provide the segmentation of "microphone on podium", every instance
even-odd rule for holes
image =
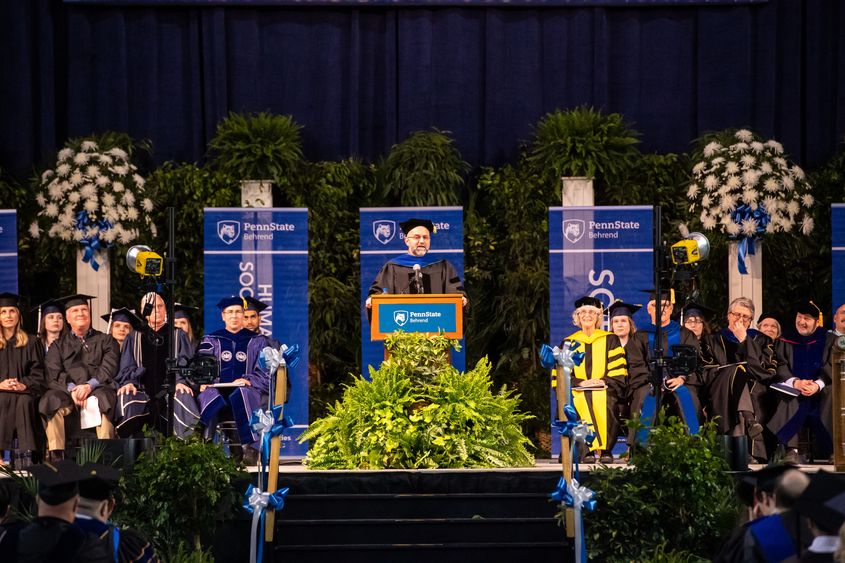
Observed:
[[[421,268],[419,264],[414,264],[413,268],[415,277],[415,281],[417,289],[417,294],[423,294],[423,289],[421,273]]]

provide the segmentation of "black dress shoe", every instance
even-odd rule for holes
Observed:
[[[596,463],[596,459],[595,455],[591,454],[587,454],[589,455],[584,456],[582,460],[582,463],[587,464],[594,464]]]
[[[785,453],[783,459],[783,463],[796,464],[796,465],[800,464],[800,456],[798,450],[795,448],[789,448]]]
[[[50,450],[47,454],[47,461],[53,463],[63,460],[65,458],[64,454],[64,450]]]
[[[614,458],[611,453],[611,452],[606,451],[600,456],[599,461],[603,464],[608,465],[606,464],[611,464],[614,462]]]

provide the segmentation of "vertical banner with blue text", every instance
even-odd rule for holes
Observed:
[[[831,204],[831,225],[832,295],[832,310],[829,318],[833,319],[833,315],[838,307],[845,303],[845,204]]]
[[[18,293],[18,263],[17,240],[16,210],[0,209],[0,292]]]
[[[369,289],[376,276],[386,262],[408,251],[399,224],[411,218],[428,219],[434,223],[437,232],[432,234],[429,252],[452,263],[461,279],[464,280],[463,225],[463,209],[459,207],[397,207],[393,208],[360,208],[360,215],[362,346],[362,373],[368,377],[368,365],[378,369],[384,358],[383,341],[370,341],[370,324],[364,303]],[[460,352],[453,352],[452,365],[461,371],[465,371],[465,355],[463,339]]]
[[[617,299],[634,304],[645,304],[648,296],[641,291],[653,286],[653,211],[651,206],[620,206],[616,207],[554,207],[549,210],[550,276],[550,336],[552,345],[559,345],[564,338],[578,330],[572,320],[575,299],[587,295],[599,298],[605,307]],[[553,389],[550,393],[552,420],[556,418],[556,399]],[[634,317],[636,324],[644,323],[648,318],[643,308]],[[552,456],[559,455],[560,441],[552,439]],[[607,329],[606,320],[603,328]]]
[[[268,308],[261,313],[261,332],[289,346],[300,345],[300,361],[296,367],[288,370],[291,392],[284,413],[292,418],[295,426],[283,436],[282,455],[302,457],[307,451],[307,444],[300,444],[295,441],[308,425],[308,210],[281,208],[205,208],[204,213],[204,304],[205,332],[210,333],[223,327],[220,311],[215,307],[221,298],[232,295],[251,296],[267,304]]]

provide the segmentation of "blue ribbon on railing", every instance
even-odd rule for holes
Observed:
[[[579,343],[575,341],[570,341],[568,346],[561,350],[558,346],[552,347],[543,343],[539,352],[542,367],[546,369],[551,369],[560,364],[564,369],[564,374],[568,376],[571,372],[573,366],[580,365],[584,357],[584,352],[576,352],[575,350],[579,347]]]
[[[269,508],[275,511],[281,510],[284,506],[284,502],[289,490],[287,487],[278,490],[273,493],[262,492],[261,489],[250,484],[247,489],[243,506],[252,516],[250,550],[250,563],[262,562],[263,558],[263,538],[259,542],[258,534],[259,528],[263,535],[265,516],[265,512]]]
[[[573,508],[575,513],[575,541],[576,563],[586,563],[587,557],[583,526],[583,510],[594,511],[597,505],[594,492],[586,487],[580,486],[578,480],[574,478],[568,483],[564,477],[560,477],[555,489],[549,496],[553,500],[562,503],[567,507]]]
[[[265,411],[258,409],[254,411],[250,421],[250,426],[254,432],[260,436],[259,441],[259,450],[261,466],[259,470],[263,473],[270,458],[271,441],[273,437],[281,436],[284,430],[293,426],[293,422],[289,416],[282,416],[283,410],[283,405],[276,405]]]
[[[259,366],[272,374],[277,370],[280,365],[286,365],[292,369],[296,367],[300,360],[300,348],[297,343],[289,347],[283,343],[278,349],[271,347],[265,347],[259,356]]]
[[[109,248],[113,244],[101,241],[100,235],[113,227],[112,223],[105,220],[95,221],[91,221],[87,212],[83,210],[78,212],[75,217],[75,228],[84,234],[91,227],[95,226],[99,229],[99,233],[91,236],[85,236],[79,241],[84,250],[82,261],[85,263],[89,263],[94,271],[98,271],[99,265],[95,257],[95,253],[102,248]]]
[[[564,413],[566,420],[557,420],[552,423],[552,427],[560,434],[570,438],[570,458],[573,463],[576,477],[580,476],[578,458],[576,454],[577,443],[582,442],[589,448],[595,439],[596,435],[594,432],[590,432],[588,424],[580,420],[573,405],[571,403],[564,406]]]
[[[755,241],[759,238],[766,232],[766,228],[772,218],[761,203],[753,211],[747,203],[739,206],[732,212],[731,217],[735,224],[742,226],[743,222],[749,219],[755,219],[757,226],[753,235],[744,234],[734,237],[738,241],[737,258],[738,271],[743,275],[748,275],[746,260],[747,255],[756,255]]]

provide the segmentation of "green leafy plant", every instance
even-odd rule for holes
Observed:
[[[529,442],[522,433],[520,423],[529,416],[518,411],[519,398],[505,388],[493,394],[489,377],[490,363],[484,358],[469,372],[462,374],[448,365],[447,352],[453,342],[440,335],[424,339],[416,335],[396,334],[388,344],[392,356],[377,370],[370,369],[371,381],[361,377],[346,387],[342,400],[329,407],[327,416],[315,421],[301,437],[301,441],[313,439],[307,460],[311,468],[336,469],[495,467],[530,465],[534,460],[526,448]],[[422,365],[414,361],[426,357]]]
[[[469,166],[463,159],[446,131],[441,131],[436,130],[415,132],[402,142],[393,146],[378,168],[378,178],[384,194],[391,201],[403,206],[438,206],[457,205],[461,200],[461,192]]]
[[[12,506],[12,514],[16,520],[24,522],[29,522],[37,516],[36,498],[38,485],[35,477],[28,473],[25,475],[16,471],[9,465],[0,465],[0,475],[9,480],[17,490],[17,501]]]
[[[292,117],[262,112],[255,114],[242,114],[232,112],[219,123],[215,134],[209,143],[211,162],[214,167],[227,174],[239,179],[263,180],[268,179],[280,185],[288,185],[291,176],[302,159],[301,132],[302,126],[296,123]]]
[[[242,474],[235,461],[225,455],[218,445],[203,441],[199,436],[186,439],[168,438],[161,443],[152,457],[144,452],[134,466],[133,471],[121,479],[121,490],[125,498],[133,500],[120,505],[116,518],[120,524],[137,528],[146,534],[162,553],[177,550],[181,544],[188,550],[198,552],[203,550],[202,539],[212,537],[216,525],[222,514],[224,518],[231,516],[240,496],[233,486],[233,481]]]
[[[726,473],[727,465],[719,454],[714,423],[706,423],[697,436],[688,435],[684,424],[676,417],[667,417],[661,410],[657,424],[651,431],[647,446],[634,452],[634,469],[606,467],[592,473],[587,484],[596,494],[597,511],[585,515],[587,545],[592,561],[685,561],[692,557],[711,558],[730,532],[738,514],[731,477]],[[688,554],[677,553],[670,555],[662,552],[667,542],[684,547]],[[638,421],[632,421],[633,428],[637,428]]]
[[[605,114],[586,105],[566,111],[560,110],[547,114],[536,124],[533,138],[528,149],[528,162],[534,171],[545,181],[557,186],[562,176],[586,176],[610,183],[624,175],[625,170],[634,163],[638,152],[636,148],[638,134],[619,113]]]

